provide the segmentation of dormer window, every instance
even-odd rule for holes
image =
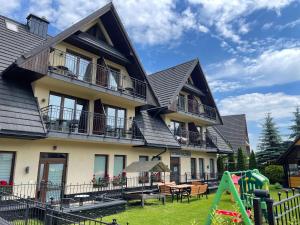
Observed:
[[[87,33],[93,36],[97,39],[102,41],[107,42],[104,34],[99,25],[100,24],[96,24],[93,26],[88,30],[87,29]]]

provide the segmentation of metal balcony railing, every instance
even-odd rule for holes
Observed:
[[[201,116],[214,120],[216,120],[216,109],[213,107],[212,107],[202,104],[195,100],[188,100],[184,97],[182,96],[178,96],[177,110],[189,113],[196,115]]]
[[[49,62],[49,71],[58,74],[69,77],[73,79],[82,81],[106,88],[111,90],[125,94],[144,99],[146,98],[146,82],[137,79],[131,76],[126,75],[122,74],[118,71],[109,68],[102,65],[92,63],[90,59],[78,56],[56,49],[50,53]]]
[[[215,148],[215,146],[217,143],[217,138],[207,132],[204,132],[204,135],[202,135],[198,132],[185,130],[181,130],[174,133],[175,138],[181,145],[185,146],[189,146],[207,148]]]
[[[75,110],[73,109],[50,105],[50,106],[41,109],[41,113],[43,121],[48,131],[56,131],[64,133],[70,133],[88,135],[99,135],[107,137],[112,137],[128,139],[144,139],[140,131],[134,118],[132,119],[116,118],[111,116],[107,116],[102,114],[90,112],[82,110]]]

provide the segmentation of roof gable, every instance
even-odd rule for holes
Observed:
[[[161,107],[165,107],[172,110],[175,102],[179,93],[192,75],[197,75],[196,79],[193,79],[193,83],[197,86],[201,87],[202,91],[204,95],[202,103],[209,105],[216,108],[217,114],[217,121],[222,124],[222,120],[209,87],[208,83],[203,72],[200,64],[198,59],[194,59],[192,60],[161,71],[148,75],[150,83],[158,98]]]
[[[151,85],[158,97],[160,105],[163,107],[169,107],[179,93],[185,83],[194,69],[199,60],[195,59],[175,66],[155,73],[148,76]]]

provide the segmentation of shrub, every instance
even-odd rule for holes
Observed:
[[[282,185],[280,183],[276,182],[273,186],[273,188],[279,190],[277,189],[282,189]]]
[[[251,151],[251,153],[249,159],[249,169],[253,170],[251,169],[257,169],[257,165],[256,158],[254,151]]]
[[[264,170],[264,175],[268,177],[270,181],[270,183],[274,184],[275,183],[282,183],[283,179],[284,173],[283,167],[279,165],[268,165],[270,166],[266,166]]]

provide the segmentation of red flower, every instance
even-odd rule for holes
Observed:
[[[3,180],[0,181],[0,186],[4,186],[8,185],[7,181]]]
[[[11,186],[15,185],[14,184],[12,180],[9,184]]]

